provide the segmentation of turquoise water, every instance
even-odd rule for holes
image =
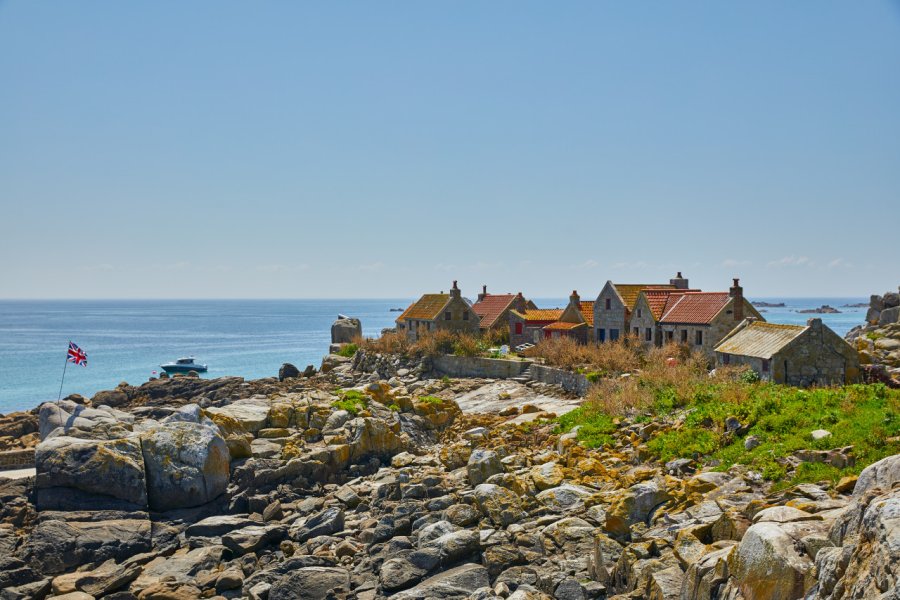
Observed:
[[[361,318],[365,336],[378,336],[382,328],[391,327],[398,314],[388,309],[408,306],[409,299],[388,300],[154,301],[0,301],[0,413],[31,408],[46,400],[56,400],[69,339],[88,352],[88,367],[68,365],[63,394],[79,393],[88,396],[124,381],[135,385],[145,382],[161,364],[187,354],[210,366],[206,377],[237,375],[250,379],[275,376],[281,364],[288,361],[303,369],[308,363],[318,367],[330,341],[330,326],[339,312]],[[810,316],[795,311],[829,304],[844,312],[837,315],[821,315],[822,320],[841,335],[864,320],[865,308],[843,308],[844,304],[865,301],[861,298],[819,298],[797,299],[754,298],[774,302],[785,302],[787,307],[761,309],[768,322],[804,324]],[[566,299],[535,299],[540,307],[565,306]]]
[[[391,327],[398,314],[388,309],[407,306],[410,300],[345,300],[255,301],[0,301],[0,413],[31,408],[48,399],[56,400],[69,339],[88,353],[88,367],[67,365],[63,394],[79,393],[88,396],[100,390],[109,389],[124,381],[135,385],[145,382],[161,364],[189,354],[210,367],[206,377],[237,375],[250,379],[275,376],[283,362],[292,362],[302,370],[308,363],[318,367],[330,344],[330,327],[339,312],[362,320],[364,336],[378,336],[383,327]]]

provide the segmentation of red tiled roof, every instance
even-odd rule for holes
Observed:
[[[667,306],[660,321],[670,323],[697,324],[709,324],[728,302],[730,297],[728,292],[689,292],[670,298],[670,306]]]
[[[481,327],[488,328],[493,327],[497,320],[512,303],[516,299],[516,294],[486,294],[483,299],[475,303],[472,307],[475,313],[479,316]]]
[[[642,289],[653,318],[658,321],[665,312],[667,306],[670,306],[673,301],[682,294],[688,292],[698,292],[701,290],[691,290],[655,289]]]
[[[634,306],[640,291],[650,289],[672,289],[675,287],[670,284],[618,284],[614,283],[613,285],[621,298],[627,310],[632,310]]]

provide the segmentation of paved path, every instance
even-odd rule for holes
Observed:
[[[35,476],[36,472],[35,468],[27,468],[25,469],[21,469],[0,471],[0,478],[14,479],[18,479],[27,477],[31,477]]]

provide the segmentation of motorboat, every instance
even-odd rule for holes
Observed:
[[[177,373],[186,373],[192,371],[199,373],[206,372],[208,369],[207,365],[196,363],[194,357],[184,357],[176,360],[176,361],[160,365],[161,369],[170,374]]]

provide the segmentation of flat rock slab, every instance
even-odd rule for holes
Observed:
[[[36,468],[26,468],[24,469],[20,469],[0,471],[0,479],[19,479],[36,476]]]
[[[496,414],[511,406],[520,407],[530,404],[548,412],[552,412],[558,415],[565,414],[581,405],[582,399],[565,399],[540,394],[520,383],[507,380],[501,380],[484,385],[460,396],[455,399],[463,413],[469,414],[486,413],[492,413]],[[535,419],[539,413],[522,414],[509,421],[513,422],[525,422]]]

